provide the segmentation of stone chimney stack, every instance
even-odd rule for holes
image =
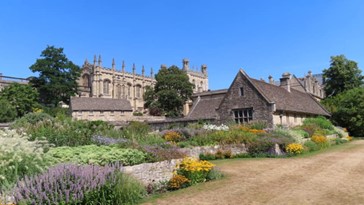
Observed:
[[[291,86],[290,84],[291,74],[287,72],[282,74],[282,78],[280,78],[280,87],[281,87],[285,88],[289,93],[290,91],[290,86]]]
[[[188,71],[189,69],[189,60],[185,58],[184,60],[183,58],[183,69],[184,71]]]
[[[275,85],[274,80],[273,78],[270,74],[268,78],[269,80],[269,84],[273,84],[274,86],[274,83]]]

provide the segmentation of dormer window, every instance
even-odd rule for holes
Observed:
[[[240,87],[239,92],[239,96],[244,96],[244,88],[242,87]]]

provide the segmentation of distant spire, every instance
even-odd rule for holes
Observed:
[[[102,64],[101,55],[99,55],[98,63],[98,67],[99,65],[101,67]]]
[[[85,65],[89,64],[88,59],[86,58],[84,63]]]
[[[93,65],[96,66],[96,63],[97,59],[96,61],[97,58],[95,54],[94,57]]]
[[[153,68],[151,68],[151,74],[150,72],[151,76],[149,77],[154,78],[154,75]]]
[[[122,64],[122,72],[125,73],[125,64],[123,59]]]
[[[135,68],[135,63],[133,63],[133,69],[132,67],[133,73],[134,74],[135,74],[136,66]]]
[[[142,69],[142,75],[143,77],[145,73],[145,69],[143,64]]]
[[[112,62],[112,70],[115,70],[115,61],[113,57]]]

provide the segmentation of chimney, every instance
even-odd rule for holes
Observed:
[[[282,74],[282,78],[280,78],[280,87],[281,87],[285,88],[289,93],[290,91],[290,84],[291,74],[287,72]]]
[[[183,69],[184,71],[188,71],[189,69],[189,60],[185,58],[184,60],[183,58]]]
[[[274,83],[275,85],[274,80],[273,78],[270,74],[268,78],[269,80],[269,84],[273,84],[274,86]]]

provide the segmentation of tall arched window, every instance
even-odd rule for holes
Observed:
[[[109,95],[110,89],[109,89],[111,81],[107,79],[103,81],[103,94],[105,95]]]
[[[141,97],[141,85],[137,85],[136,88],[136,97],[139,98]]]
[[[84,74],[82,77],[82,85],[85,87],[91,87],[90,84],[90,76],[88,74]]]
[[[130,97],[131,97],[131,88],[132,86],[129,82],[127,85],[127,96]]]

